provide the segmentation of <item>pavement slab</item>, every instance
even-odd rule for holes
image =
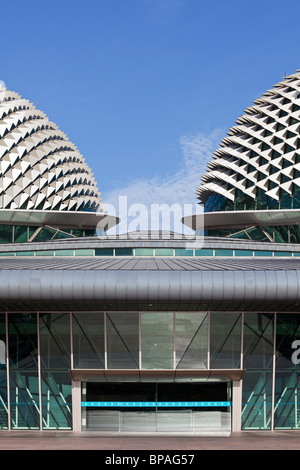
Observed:
[[[0,450],[83,450],[100,450],[109,453],[119,451],[168,451],[172,452],[212,450],[300,450],[300,431],[246,431],[238,433],[233,433],[229,436],[224,437],[204,436],[184,436],[126,435],[104,435],[100,433],[93,433],[85,432],[79,433],[58,431],[0,431]]]

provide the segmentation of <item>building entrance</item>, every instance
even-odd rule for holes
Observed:
[[[207,383],[195,382],[188,382],[180,383],[179,382],[112,382],[108,383],[98,382],[82,382],[82,397],[81,406],[82,430],[93,431],[130,432],[203,433],[230,433],[231,427],[231,382],[211,382]]]

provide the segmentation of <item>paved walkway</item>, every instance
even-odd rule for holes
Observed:
[[[146,436],[138,435],[134,436],[108,435],[93,433],[82,433],[42,431],[0,431],[0,450],[101,450],[108,454],[119,451],[176,451],[180,452],[185,451],[216,450],[300,450],[300,431],[280,431],[268,432],[264,431],[258,432],[253,431],[249,432],[233,433],[228,437],[176,436]]]

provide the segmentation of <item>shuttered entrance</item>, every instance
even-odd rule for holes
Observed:
[[[151,383],[131,382],[113,382],[109,383],[97,382],[82,382],[82,429],[89,431],[122,432],[173,433],[210,433],[215,434],[230,433],[231,427],[231,382],[211,382],[207,383],[195,382],[190,383],[162,382]]]

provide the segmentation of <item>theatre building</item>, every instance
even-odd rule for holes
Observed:
[[[106,231],[120,222],[116,217],[104,214],[98,189],[90,169],[76,148],[61,131],[30,103],[15,93],[0,88],[0,430],[91,431],[110,433],[159,433],[199,435],[224,435],[243,430],[291,430],[300,428],[299,372],[300,366],[300,104],[300,76],[299,72],[287,77],[254,102],[236,122],[213,155],[196,193],[204,209],[203,215],[186,217],[181,221],[192,230],[190,235],[156,233],[109,237]]]

